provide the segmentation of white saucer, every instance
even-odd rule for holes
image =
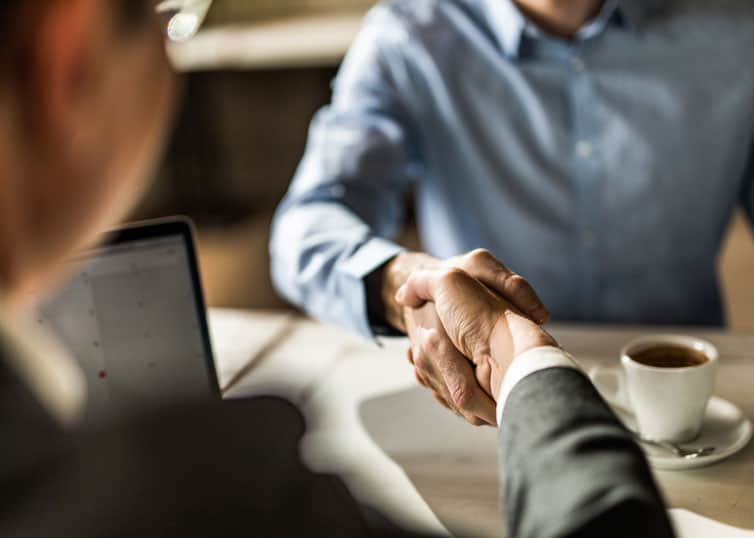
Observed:
[[[712,396],[708,405],[700,434],[698,438],[692,442],[681,444],[685,448],[699,448],[707,446],[715,446],[715,451],[705,456],[689,459],[679,457],[662,448],[640,443],[652,466],[657,469],[666,470],[681,470],[706,466],[724,459],[736,453],[745,447],[751,439],[753,430],[751,422],[736,405],[724,399]],[[636,423],[632,412],[625,406],[613,402],[609,402],[614,411],[629,429],[636,432]]]

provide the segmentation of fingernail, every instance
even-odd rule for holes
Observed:
[[[547,321],[549,317],[549,311],[543,306],[539,306],[530,312],[530,315],[534,321],[541,324]]]

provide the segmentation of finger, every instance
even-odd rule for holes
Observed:
[[[424,378],[419,372],[415,370],[415,377],[418,383],[423,386],[429,388],[431,388],[430,387],[427,382]]]
[[[395,298],[398,304],[411,308],[421,308],[425,303],[433,300],[432,287],[431,283],[432,273],[428,271],[417,271],[412,274],[404,285],[399,288],[396,294]]]
[[[442,379],[443,389],[441,393],[451,407],[457,411],[470,423],[476,425],[486,424],[494,425],[496,421],[496,405],[487,393],[481,389],[476,379],[474,370],[471,364],[452,344],[444,333],[435,330],[431,337],[425,340],[431,348],[424,350],[427,355],[433,358],[435,367]]]
[[[477,383],[485,392],[488,395],[494,399],[495,395],[492,392],[492,369],[489,361],[484,359],[480,364],[476,364],[474,368],[474,372]]]
[[[435,399],[444,407],[448,409],[460,417],[464,418],[459,411],[453,408],[448,402],[449,396],[443,396],[443,393],[447,393],[447,388],[443,385],[434,381],[431,381],[425,378],[419,373],[415,371],[415,376],[418,382],[423,386],[431,390]]]
[[[435,392],[433,392],[434,398],[435,396],[436,401],[446,408],[450,410],[452,410],[450,406],[447,402],[439,393]]]
[[[434,379],[434,374],[430,371],[421,372],[417,367],[414,372],[417,382],[421,385],[433,391],[434,392],[438,392],[437,384]]]
[[[417,324],[416,319],[412,316],[407,317],[407,331],[412,342],[407,352],[410,361],[414,367],[416,380],[419,384],[430,389],[434,392],[441,392],[442,388],[435,380],[437,376],[433,363],[430,359],[424,352],[426,345],[421,343],[428,333],[427,329]],[[434,307],[430,305],[425,310],[424,315],[431,312],[433,318],[436,317],[434,313]],[[414,310],[414,316],[422,314],[422,310]],[[436,324],[438,320],[433,319],[432,322]]]
[[[471,364],[466,359],[447,364],[445,368],[441,368],[450,396],[452,405],[471,423],[477,425],[480,419],[483,423],[491,425],[495,424],[496,407],[494,402],[486,392],[479,387]]]
[[[480,388],[476,382],[469,363],[464,374],[466,387],[465,389],[459,389],[449,380],[449,389],[455,405],[459,409],[467,421],[476,426],[486,425],[493,426],[496,424],[496,404],[485,391]],[[460,390],[471,391],[465,393]]]
[[[468,281],[474,281],[466,272],[458,268],[448,268],[444,269],[432,271],[428,270],[414,272],[403,286],[397,291],[395,299],[398,303],[409,308],[419,308],[428,302],[434,302],[438,288],[441,286],[448,286],[468,284]]]
[[[470,274],[491,289],[495,291],[532,319],[538,323],[544,323],[549,320],[550,314],[534,289],[528,281],[510,269],[487,250],[480,249],[472,252],[464,257],[462,267]]]
[[[415,350],[411,352],[414,358],[415,376],[418,382],[423,386],[442,396],[447,401],[449,398],[442,376],[437,373],[430,357],[421,350]]]
[[[416,373],[421,381],[441,397],[452,410],[474,425],[494,424],[495,405],[476,383],[469,381],[474,379],[473,368],[469,362],[454,346],[448,337],[436,313],[433,305],[426,305],[424,311],[423,327],[413,323],[409,324],[409,333],[413,342],[412,351]],[[471,408],[482,408],[481,417],[456,404],[448,386],[448,378],[453,368],[463,368],[463,377],[470,385],[468,390],[472,392],[475,400],[480,400],[481,404],[474,402]],[[465,279],[474,281],[460,269],[450,271],[461,273]],[[462,399],[461,404],[467,404]]]

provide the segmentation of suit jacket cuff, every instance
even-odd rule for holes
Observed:
[[[582,370],[570,354],[559,348],[551,346],[545,346],[529,350],[517,356],[505,374],[497,401],[497,422],[500,427],[504,408],[508,397],[516,385],[526,377],[536,372],[550,368],[561,367]]]

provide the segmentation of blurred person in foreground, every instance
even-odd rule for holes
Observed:
[[[310,473],[299,459],[298,444],[305,429],[302,417],[291,405],[271,398],[232,402],[189,401],[182,409],[155,409],[149,415],[94,432],[80,433],[74,425],[87,390],[75,363],[27,318],[27,291],[48,287],[63,275],[66,259],[91,242],[100,230],[121,218],[136,199],[157,156],[173,99],[174,82],[166,59],[161,29],[149,0],[5,0],[0,11],[4,45],[0,51],[0,251],[0,438],[3,444],[0,465],[0,534],[3,538],[209,536],[380,536],[411,535],[357,502],[337,478]],[[503,457],[508,467],[506,490],[510,536],[669,536],[672,532],[643,455],[580,372],[569,361],[544,330],[465,272],[457,270],[414,277],[398,298],[412,308],[432,299],[455,345],[487,367],[486,390],[501,401]]]
[[[454,265],[486,283],[536,321],[560,320],[622,323],[720,325],[724,322],[716,264],[723,237],[736,205],[754,217],[754,61],[754,4],[747,0],[678,0],[390,0],[371,11],[335,82],[332,103],[315,116],[305,156],[277,215],[271,245],[273,276],[280,291],[315,317],[344,325],[364,335],[407,332],[419,382],[433,389],[437,398],[474,424],[494,423],[493,397],[474,383],[474,372],[447,340],[432,304],[418,309],[399,306],[393,294],[416,269]],[[427,254],[406,251],[392,241],[402,226],[405,193],[415,190],[419,232]],[[517,273],[526,276],[541,299]]]
[[[0,54],[0,280],[2,303],[0,320],[0,534],[3,538],[279,536],[367,536],[366,518],[338,479],[310,474],[298,459],[298,443],[304,431],[303,419],[292,406],[270,398],[237,403],[189,402],[184,409],[155,409],[151,415],[95,433],[77,432],[76,421],[87,393],[78,367],[36,324],[26,321],[33,306],[25,299],[59,280],[71,256],[124,216],[139,195],[156,160],[174,100],[175,82],[166,57],[162,24],[152,0],[4,0],[0,6],[0,29],[4,38]]]

